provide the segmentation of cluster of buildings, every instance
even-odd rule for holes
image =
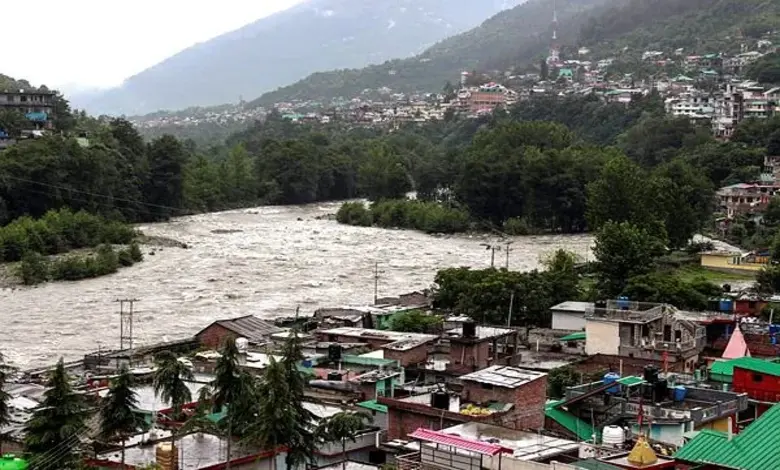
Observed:
[[[5,89],[0,91],[0,111],[18,113],[26,125],[21,130],[21,136],[12,135],[11,129],[3,129],[0,122],[0,150],[15,142],[17,137],[26,138],[36,137],[42,135],[43,131],[52,128],[51,116],[54,103],[54,93],[44,89],[17,89],[11,90]]]
[[[155,462],[164,470],[177,469],[244,469],[284,468],[284,451],[235,444],[227,456],[227,436],[198,432],[178,436],[175,447],[170,444],[171,431],[181,427],[153,390],[154,355],[161,350],[175,351],[196,377],[188,385],[194,398],[213,379],[219,345],[234,340],[240,351],[240,366],[251,374],[261,374],[292,333],[303,341],[305,357],[298,368],[309,377],[304,406],[320,420],[344,411],[368,414],[371,420],[349,441],[318,443],[313,468],[371,470],[390,465],[398,469],[582,470],[593,469],[775,469],[778,456],[774,447],[760,451],[762,441],[780,431],[780,347],[775,340],[780,327],[746,320],[761,306],[734,299],[727,309],[720,303],[710,312],[686,312],[665,304],[645,304],[622,299],[597,303],[567,302],[551,308],[552,328],[528,332],[525,328],[478,324],[468,317],[443,317],[441,325],[423,333],[393,331],[394,318],[411,310],[432,314],[426,295],[417,292],[369,306],[320,309],[310,318],[281,319],[273,323],[251,316],[216,321],[186,340],[140,348],[97,352],[68,365],[78,391],[98,401],[107,391],[108,381],[121,365],[129,363],[138,379],[138,410],[149,428],[120,445],[101,446],[87,464],[95,468],[118,468],[122,449],[129,468],[142,468]],[[45,368],[29,371],[5,390],[11,395],[11,423],[0,431],[5,452],[20,452],[22,428],[44,393]],[[81,436],[88,441],[94,438],[94,425]],[[216,423],[225,416],[217,411],[207,417]],[[576,377],[560,383],[562,370]],[[556,385],[563,391],[553,398],[548,395]]]

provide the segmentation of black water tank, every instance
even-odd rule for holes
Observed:
[[[661,379],[656,382],[655,387],[654,402],[660,402],[668,400],[668,387],[667,380]]]
[[[462,336],[465,338],[475,338],[477,333],[476,332],[476,323],[473,321],[467,321],[463,322],[462,329]]]
[[[341,372],[333,371],[332,371],[327,374],[327,380],[332,381],[342,381],[343,374]]]
[[[342,356],[342,349],[341,345],[337,344],[330,344],[328,347],[328,357],[330,361],[335,362],[340,361]]]
[[[444,410],[448,410],[450,402],[450,397],[448,393],[444,391],[436,391],[431,394],[431,402],[430,404],[432,408]]]
[[[659,371],[656,366],[649,365],[644,368],[644,380],[649,383],[654,384],[658,381],[658,377]]]

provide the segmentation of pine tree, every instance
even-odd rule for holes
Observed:
[[[44,400],[34,412],[26,427],[25,445],[28,452],[32,454],[31,467],[38,469],[72,469],[77,463],[79,442],[87,429],[85,423],[88,416],[83,398],[73,391],[64,367],[64,363],[61,358],[50,376],[48,384],[49,389],[44,393]]]
[[[101,438],[108,442],[119,440],[121,444],[121,469],[125,468],[125,440],[134,434],[143,424],[143,420],[135,411],[138,406],[137,394],[133,391],[134,379],[125,365],[121,370],[120,374],[113,382],[107,395],[102,404],[100,413],[101,421],[100,434]]]
[[[239,357],[239,352],[234,338],[228,338],[223,344],[220,350],[220,357],[217,361],[215,369],[215,378],[212,383],[213,396],[212,400],[215,410],[225,410],[226,412],[223,426],[225,427],[227,459],[228,465],[231,458],[232,439],[234,435],[243,434],[249,426],[257,403],[253,379],[239,367],[238,361]]]

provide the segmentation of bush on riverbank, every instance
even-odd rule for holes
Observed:
[[[336,215],[336,219],[339,223],[358,226],[371,226],[373,223],[373,217],[371,211],[361,202],[346,202],[341,206]]]
[[[336,217],[338,222],[351,225],[366,226],[374,225],[385,228],[401,228],[418,230],[428,233],[455,233],[467,231],[471,225],[468,213],[460,209],[445,206],[438,203],[404,199],[398,200],[386,200],[375,203],[367,209],[363,203],[345,203],[339,210]]]
[[[93,247],[103,244],[129,244],[137,233],[128,225],[120,222],[108,220],[82,211],[76,212],[65,208],[58,210],[51,210],[39,219],[24,217],[18,219],[0,229],[0,262],[11,262],[21,260],[27,252],[36,252],[42,255],[53,255],[67,252],[75,249]]]
[[[100,245],[95,254],[79,255],[70,255],[57,259],[49,260],[38,252],[30,251],[25,254],[18,268],[18,274],[25,285],[33,285],[49,281],[56,281],[63,280],[72,281],[98,277],[114,273],[121,267],[131,266],[144,258],[137,243],[132,243],[128,248],[117,251],[110,245]]]

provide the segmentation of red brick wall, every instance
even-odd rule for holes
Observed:
[[[385,359],[400,361],[401,367],[406,367],[426,362],[428,357],[428,344],[423,344],[416,347],[405,351],[401,351],[388,348],[384,348],[384,355]]]
[[[408,435],[421,427],[434,430],[440,430],[462,423],[459,421],[453,421],[415,413],[391,408],[388,412],[388,439],[406,439]]]
[[[233,337],[236,335],[229,330],[218,324],[213,324],[196,336],[201,345],[214,349],[219,349],[226,337]]]
[[[513,403],[514,407],[509,413],[501,418],[502,425],[516,429],[541,429],[544,425],[544,408],[546,400],[547,382],[547,377],[545,376],[513,390],[496,386],[491,389],[483,388],[479,383],[465,382],[463,394],[466,400],[478,403],[486,403],[493,400],[503,403]]]

